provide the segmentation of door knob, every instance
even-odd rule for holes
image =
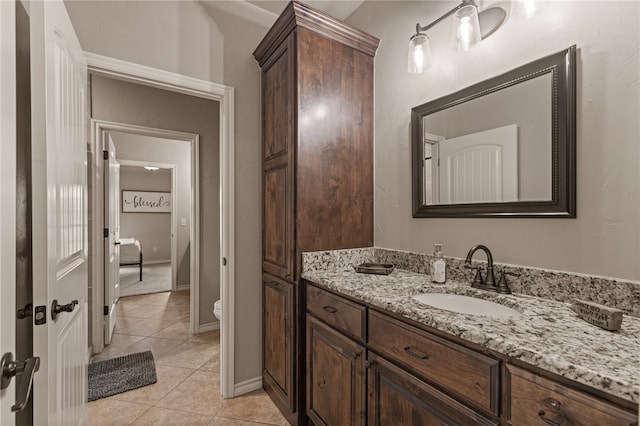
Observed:
[[[13,377],[22,372],[21,380],[18,384],[18,388],[16,396],[16,404],[11,407],[12,412],[17,412],[23,410],[27,404],[32,387],[34,374],[39,369],[40,361],[40,357],[32,357],[22,362],[13,360],[13,355],[10,351],[1,356],[0,365],[2,370],[2,374],[0,384],[0,389],[6,389],[9,385]]]
[[[58,303],[57,299],[54,299],[52,303],[51,310],[51,314],[52,320],[56,321],[58,314],[59,314],[63,312],[72,312],[77,304],[78,304],[78,300],[74,300],[70,303],[62,305],[58,304]]]

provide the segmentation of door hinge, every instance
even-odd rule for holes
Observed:
[[[35,325],[41,325],[46,324],[47,319],[46,310],[47,310],[46,306],[40,305],[42,306],[36,306],[34,309],[34,321]]]
[[[104,238],[108,238],[109,236],[109,230],[108,228],[104,228],[103,232],[103,236]]]
[[[106,316],[107,315],[109,315],[109,307],[105,305],[103,310],[103,314]]]
[[[104,160],[108,160],[109,158],[109,152],[105,150],[104,152],[103,150],[103,158]]]

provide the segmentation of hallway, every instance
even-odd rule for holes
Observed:
[[[94,357],[93,362],[136,352],[151,350],[155,359],[158,382],[152,385],[88,403],[88,415],[89,425],[213,425],[247,426],[268,425],[288,425],[264,392],[260,390],[234,399],[225,400],[220,395],[220,347],[218,330],[194,335],[189,334],[189,291],[170,292],[124,297],[118,302],[116,327],[112,342],[99,356]]]

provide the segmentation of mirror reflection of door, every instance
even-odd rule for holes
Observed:
[[[110,134],[108,140],[108,145],[105,149],[106,155],[104,167],[104,225],[108,232],[104,242],[105,266],[105,304],[108,308],[108,315],[106,315],[105,340],[105,345],[109,344],[115,329],[116,317],[116,304],[119,297],[120,285],[120,237],[119,233],[120,225],[119,203],[120,199],[120,166],[116,158],[116,150]]]
[[[517,125],[513,124],[506,126],[444,140],[439,144],[439,188],[440,198],[439,203],[446,204],[498,202],[509,202],[518,200],[518,154]]]
[[[439,150],[439,143],[445,139],[446,137],[429,133],[425,133],[424,140],[424,165],[423,169],[424,173],[424,190],[423,199],[425,204],[439,204],[440,200],[439,168],[439,161],[440,157]]]

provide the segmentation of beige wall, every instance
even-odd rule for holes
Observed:
[[[142,245],[144,254],[143,259],[145,263],[157,261],[171,261],[171,214],[163,213],[124,213],[120,207],[120,238],[136,238]],[[171,192],[171,170],[148,171],[140,167],[120,166],[120,190]]]
[[[640,96],[639,76],[640,2],[608,1],[553,2],[539,15],[529,20],[508,19],[495,34],[468,52],[452,51],[450,40],[450,20],[439,23],[430,33],[433,67],[421,75],[411,75],[406,72],[408,40],[415,28],[416,20],[425,26],[453,6],[454,2],[411,2],[367,1],[347,21],[382,39],[375,62],[375,244],[382,247],[431,252],[435,243],[443,243],[446,255],[463,257],[473,244],[484,243],[492,249],[495,261],[629,279],[640,279],[639,150],[640,129],[638,124]],[[549,54],[565,49],[573,44],[577,44],[577,219],[412,219],[411,214],[411,180],[409,123],[411,107],[437,98]]]
[[[231,2],[174,2],[156,1],[136,2],[66,1],[66,6],[84,50],[235,87],[235,238],[235,297],[236,303],[235,326],[235,379],[237,383],[260,376],[262,368],[261,355],[261,285],[260,146],[260,71],[251,54],[271,24],[268,18],[251,21],[227,12],[233,9]],[[203,175],[203,182],[217,189],[217,173]],[[208,267],[217,266],[219,256],[207,256],[204,264]],[[217,211],[207,211],[208,218],[217,220]],[[218,193],[212,190],[206,193],[211,197],[217,197]],[[202,307],[209,312],[212,305]]]

